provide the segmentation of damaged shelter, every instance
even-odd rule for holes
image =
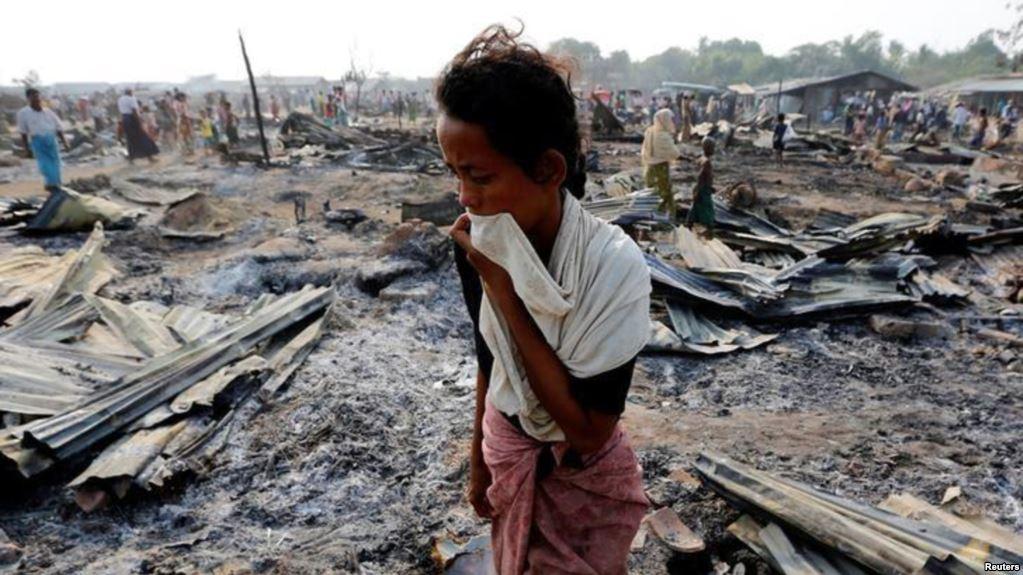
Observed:
[[[160,163],[70,164],[64,188],[46,196],[28,159],[0,173],[18,183],[0,192],[0,466],[9,501],[0,512],[0,571],[85,573],[481,573],[494,560],[486,526],[465,500],[477,365],[466,307],[444,228],[464,213],[425,116],[400,125],[373,91],[362,92],[367,111],[336,120],[298,97],[269,124],[270,162],[265,161],[251,118],[241,118],[240,143],[220,154],[178,157],[169,148]],[[981,573],[985,562],[1019,563],[1021,452],[1017,446],[1023,317],[1023,166],[1011,144],[984,151],[905,138],[876,150],[821,124],[819,110],[855,92],[905,88],[869,75],[827,85],[808,84],[782,97],[812,117],[816,130],[798,130],[780,166],[771,151],[772,114],[757,119],[753,87],[677,84],[657,95],[689,91],[735,103],[744,114],[703,114],[669,170],[678,208],[675,223],[658,210],[662,201],[644,182],[636,121],[599,99],[579,128],[595,132],[586,152],[585,210],[624,229],[640,248],[650,274],[649,339],[636,364],[623,417],[652,507],[632,545],[629,573],[738,574]],[[716,139],[713,238],[684,226],[703,136]],[[8,540],[19,556],[7,563]]]
[[[365,170],[434,173],[441,173],[445,170],[439,149],[435,144],[404,135],[386,134],[387,137],[378,137],[358,129],[342,126],[329,126],[312,116],[294,111],[284,121],[277,137],[286,150],[290,150],[290,161],[297,163],[309,158],[320,158],[343,166]]]
[[[943,274],[933,256],[973,252],[978,259],[1019,235],[1012,230],[999,230],[990,226],[952,224],[946,216],[928,216],[905,213],[886,213],[860,220],[837,214],[823,217],[803,231],[795,232],[744,209],[729,206],[722,198],[715,198],[716,239],[706,240],[682,225],[673,229],[657,211],[658,199],[649,188],[632,191],[642,184],[628,172],[607,177],[602,186],[590,186],[590,197],[583,205],[595,215],[630,230],[670,230],[671,241],[641,239],[653,282],[655,304],[648,352],[718,354],[753,348],[773,340],[786,325],[802,320],[833,319],[912,309],[921,305],[962,306],[967,304],[972,290],[956,284]],[[679,206],[683,215],[689,208],[684,199]],[[989,259],[992,268],[1001,260]]]
[[[70,483],[83,510],[92,510],[135,490],[155,491],[188,473],[201,473],[234,425],[242,425],[256,403],[270,401],[318,342],[327,310],[334,298],[333,289],[307,287],[294,293],[259,298],[239,315],[217,314],[182,305],[168,307],[153,301],[122,302],[102,296],[102,288],[120,273],[103,253],[105,235],[99,223],[83,246],[62,256],[51,256],[34,247],[14,249],[0,266],[0,408],[5,426],[0,431],[0,472],[6,484],[43,480],[48,469],[83,469]]]
[[[985,107],[996,116],[1000,111],[996,107],[1009,101],[1023,103],[1023,74],[1006,74],[1000,75],[983,76],[956,81],[928,89],[925,94],[939,98],[960,101],[972,108],[978,108]]]
[[[808,126],[812,126],[816,123],[825,123],[825,112],[830,111],[834,114],[841,109],[843,101],[848,97],[869,93],[887,102],[894,94],[904,92],[916,92],[918,88],[905,82],[871,70],[865,70],[831,77],[786,80],[779,83],[765,84],[756,88],[758,102],[766,100],[768,111],[789,114],[798,113],[806,116]]]

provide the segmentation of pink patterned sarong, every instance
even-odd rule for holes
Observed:
[[[492,537],[495,564],[499,575],[538,574],[626,575],[630,545],[649,504],[643,489],[641,469],[625,434],[618,425],[611,437],[600,450],[583,458],[581,469],[562,465],[569,443],[542,443],[522,432],[488,402],[483,421],[483,456],[494,480],[486,494],[494,510]],[[557,466],[545,477],[537,479],[538,464],[544,449],[550,449]]]

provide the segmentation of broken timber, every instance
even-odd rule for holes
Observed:
[[[911,519],[821,492],[808,486],[759,471],[718,454],[702,453],[697,463],[697,469],[704,482],[733,505],[768,523],[766,530],[750,519],[744,519],[729,529],[785,573],[853,573],[857,571],[834,568],[834,563],[851,562],[864,570],[889,575],[908,575],[922,573],[984,573],[986,562],[1021,564],[1023,557],[1018,551],[1021,538],[992,537],[976,530],[958,530],[949,524]],[[818,568],[807,555],[799,554],[789,540],[797,539],[811,541],[815,552],[826,558],[831,570]]]

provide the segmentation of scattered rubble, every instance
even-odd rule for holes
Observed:
[[[401,202],[401,221],[406,222],[414,220],[420,220],[430,222],[438,226],[452,225],[465,210],[459,203],[457,197],[449,194],[438,200],[429,201]]]
[[[87,469],[70,482],[80,507],[89,512],[127,494],[134,488],[152,492],[186,471],[200,472],[232,426],[239,409],[252,398],[269,401],[318,339],[325,311],[334,300],[331,288],[308,288],[285,296],[260,298],[239,317],[216,317],[185,307],[170,308],[139,300],[128,305],[99,295],[100,289],[117,273],[103,255],[104,233],[99,223],[86,244],[70,257],[38,262],[43,267],[28,277],[21,270],[33,261],[23,257],[18,266],[0,271],[4,286],[13,277],[31,290],[14,289],[21,296],[13,304],[28,306],[4,319],[8,327],[0,332],[0,354],[5,358],[0,369],[0,411],[20,417],[21,423],[0,430],[0,473],[17,473],[30,480],[52,467],[76,463],[113,438],[120,437],[96,455]]]
[[[341,149],[345,150],[381,146],[387,142],[365,134],[361,131],[340,126],[329,126],[310,115],[298,112],[292,112],[281,124],[278,137],[286,148],[301,148],[307,146],[321,146],[329,150]]]
[[[358,129],[341,126],[329,126],[306,114],[293,111],[281,126],[278,137],[286,149],[291,149],[290,158],[293,163],[309,158],[319,158],[348,167],[367,170],[441,173],[445,170],[439,150],[435,145],[402,136],[398,140],[388,141],[370,135]]]
[[[323,214],[326,221],[331,224],[336,224],[350,230],[356,225],[368,219],[368,217],[363,210],[354,208],[344,208],[332,209],[328,200],[324,205],[324,209]]]
[[[109,246],[71,231],[31,237],[18,234],[41,210],[45,197],[0,197],[0,318],[0,473],[17,494],[5,506],[0,561],[27,572],[324,571],[475,573],[488,563],[485,529],[463,501],[474,375],[470,337],[443,227],[463,213],[426,132],[329,127],[298,121],[280,141],[292,167],[266,170],[215,162],[71,180],[68,190],[145,214],[131,229],[103,231]],[[964,522],[951,530],[991,543],[996,553],[1018,544],[1018,536],[959,506],[973,503],[1011,529],[1020,529],[1018,427],[1016,417],[1021,343],[1023,189],[1013,156],[922,144],[889,144],[882,153],[857,147],[837,133],[802,133],[781,168],[756,144],[756,127],[697,126],[731,143],[720,157],[714,240],[668,223],[637,169],[638,147],[617,136],[590,151],[608,175],[588,173],[586,208],[632,233],[647,254],[655,289],[650,343],[639,361],[625,416],[657,514],[675,527],[648,518],[634,542],[629,572],[767,573],[769,565],[825,573],[867,572],[845,545],[819,544],[816,527],[790,523],[776,514],[803,505],[848,517],[890,491],[882,507],[928,525]],[[699,449],[717,449],[765,469],[841,495],[841,499],[803,490],[797,505],[758,507],[721,490],[704,489],[686,473]],[[850,533],[904,553],[903,524],[869,507],[870,528],[841,523]],[[682,218],[689,207],[692,147],[672,171]],[[933,548],[905,553],[923,561],[977,561],[910,531]],[[679,552],[679,532],[703,542],[702,551]],[[304,206],[297,225],[291,215],[298,190]],[[90,516],[71,509],[66,484]],[[941,506],[931,506],[901,492],[917,492]]]
[[[207,195],[200,192],[192,191],[185,194],[183,198],[168,205],[158,225],[160,233],[165,237],[175,239],[184,239],[198,241],[208,241],[219,240],[232,231],[232,221],[230,216],[222,209],[212,203]]]
[[[91,229],[97,222],[102,224],[109,229],[122,229],[132,227],[143,214],[142,212],[100,197],[85,195],[68,188],[60,188],[50,193],[49,197],[32,220],[28,222],[26,230],[32,232],[71,232]]]
[[[878,509],[820,491],[806,485],[761,472],[719,454],[703,453],[696,465],[701,477],[709,487],[734,505],[750,513],[729,527],[729,531],[781,573],[982,573],[989,570],[985,564],[1020,564],[1023,560],[1023,539],[1010,531],[989,523],[981,526],[937,509],[905,494],[891,495]]]

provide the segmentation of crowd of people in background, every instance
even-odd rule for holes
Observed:
[[[846,100],[841,116],[844,120],[844,133],[860,145],[867,144],[872,136],[874,145],[880,149],[887,143],[923,143],[937,146],[944,140],[957,144],[965,144],[978,149],[1009,138],[1019,128],[1020,114],[1019,104],[1011,100],[999,101],[996,106],[997,112],[993,116],[986,107],[968,104],[957,100],[945,103],[932,99],[922,99],[917,97],[894,95],[887,101],[869,94],[855,94]]]
[[[663,109],[671,110],[676,132],[683,130],[686,118],[691,126],[706,122],[716,122],[723,120],[734,122],[744,117],[746,111],[743,104],[734,93],[727,92],[699,97],[690,92],[680,91],[674,95],[656,92],[647,98],[640,90],[623,90],[609,91],[598,85],[589,96],[583,100],[583,108],[591,112],[596,105],[595,100],[609,107],[615,115],[626,124],[651,124],[656,113]]]
[[[35,88],[26,89],[27,105],[17,113],[17,125],[25,155],[36,159],[48,189],[61,186],[61,148],[67,152],[70,148],[64,134],[69,127],[83,134],[100,148],[105,140],[115,137],[126,149],[129,163],[142,157],[154,163],[161,150],[175,150],[187,158],[199,153],[207,157],[239,145],[241,124],[254,120],[257,108],[249,93],[207,92],[197,96],[175,88],[161,92],[138,91],[129,88],[119,92],[112,89],[87,96],[71,96],[45,93]],[[259,96],[259,112],[272,126],[294,111],[308,112],[329,126],[348,126],[352,122],[350,94],[342,85],[321,90],[304,88],[290,90],[275,88]],[[382,88],[373,90],[361,100],[366,113],[396,119],[398,124],[417,125],[421,118],[433,119],[438,109],[428,91],[402,91]]]
[[[938,146],[946,142],[978,149],[992,147],[1010,138],[1019,129],[1020,115],[1019,104],[1011,99],[998,102],[994,113],[982,106],[971,106],[961,101],[943,102],[907,94],[895,94],[886,100],[873,93],[854,93],[844,96],[842,110],[826,109],[817,120],[825,126],[840,127],[843,134],[859,146],[873,146],[880,150],[890,143],[911,143]],[[633,119],[631,114],[638,112],[648,123],[641,149],[641,157],[646,185],[655,190],[662,200],[659,209],[672,221],[676,221],[676,210],[669,169],[672,162],[681,159],[682,153],[675,143],[691,143],[694,138],[694,128],[698,123],[749,118],[742,104],[729,94],[699,97],[695,94],[681,91],[673,98],[655,94],[645,106],[633,93],[604,91],[599,89],[587,97],[590,109],[602,103],[609,106],[624,123]],[[702,235],[713,236],[714,220],[711,198],[714,192],[712,162],[715,151],[715,140],[706,136],[701,142],[703,154],[697,163],[697,184],[693,190],[693,206],[685,223],[700,230]],[[752,117],[757,124],[768,123],[772,130],[771,144],[779,167],[783,167],[786,146],[797,135],[785,113],[775,113],[777,104],[763,98]]]
[[[97,133],[115,129],[118,138],[129,150],[129,160],[141,157],[152,158],[160,147],[190,155],[200,151],[209,155],[222,146],[231,147],[239,143],[241,122],[253,120],[256,109],[249,93],[231,94],[223,92],[208,92],[201,95],[189,94],[176,88],[161,93],[141,92],[131,90],[96,92],[89,96],[72,96],[40,93],[40,105],[52,111],[59,120],[74,128],[88,128]],[[276,88],[260,95],[259,100],[262,116],[271,124],[280,122],[293,111],[306,111],[330,126],[349,126],[353,122],[352,97],[343,85],[323,89],[301,88],[292,90]],[[391,89],[376,89],[361,98],[364,111],[416,125],[421,118],[433,118],[437,107],[428,91],[403,92]]]
[[[145,92],[141,97],[132,90],[97,92],[89,96],[47,95],[33,90],[35,104],[21,114],[26,149],[46,163],[47,185],[59,185],[57,135],[62,126],[86,127],[98,133],[115,129],[119,141],[128,149],[128,159],[147,158],[152,162],[162,147],[191,157],[199,149],[205,156],[239,145],[241,120],[252,121],[256,110],[249,93],[207,92],[199,96],[174,89],[160,93]],[[845,93],[838,108],[825,108],[815,120],[820,125],[838,127],[854,144],[882,149],[889,143],[916,143],[936,146],[946,142],[981,149],[1011,138],[1020,127],[1020,103],[1010,99],[993,102],[991,108],[953,99],[947,102],[912,94],[895,94],[885,99],[872,92]],[[581,110],[592,112],[598,103],[608,106],[623,123],[654,126],[647,139],[659,143],[655,154],[651,143],[644,146],[649,179],[663,185],[664,157],[674,154],[662,141],[669,132],[680,142],[690,141],[695,127],[704,122],[774,119],[774,147],[781,163],[786,140],[796,135],[776,113],[777,102],[761,99],[757,105],[730,92],[709,95],[682,91],[671,93],[659,89],[648,97],[638,90],[607,90],[599,86],[579,99]],[[272,124],[294,111],[307,111],[329,126],[348,126],[353,122],[352,97],[344,85],[323,88],[272,89],[259,96],[260,113]],[[432,119],[438,110],[430,92],[376,88],[361,96],[362,112],[396,120],[399,127],[417,125],[422,118]],[[664,206],[666,212],[674,212],[671,205]]]

